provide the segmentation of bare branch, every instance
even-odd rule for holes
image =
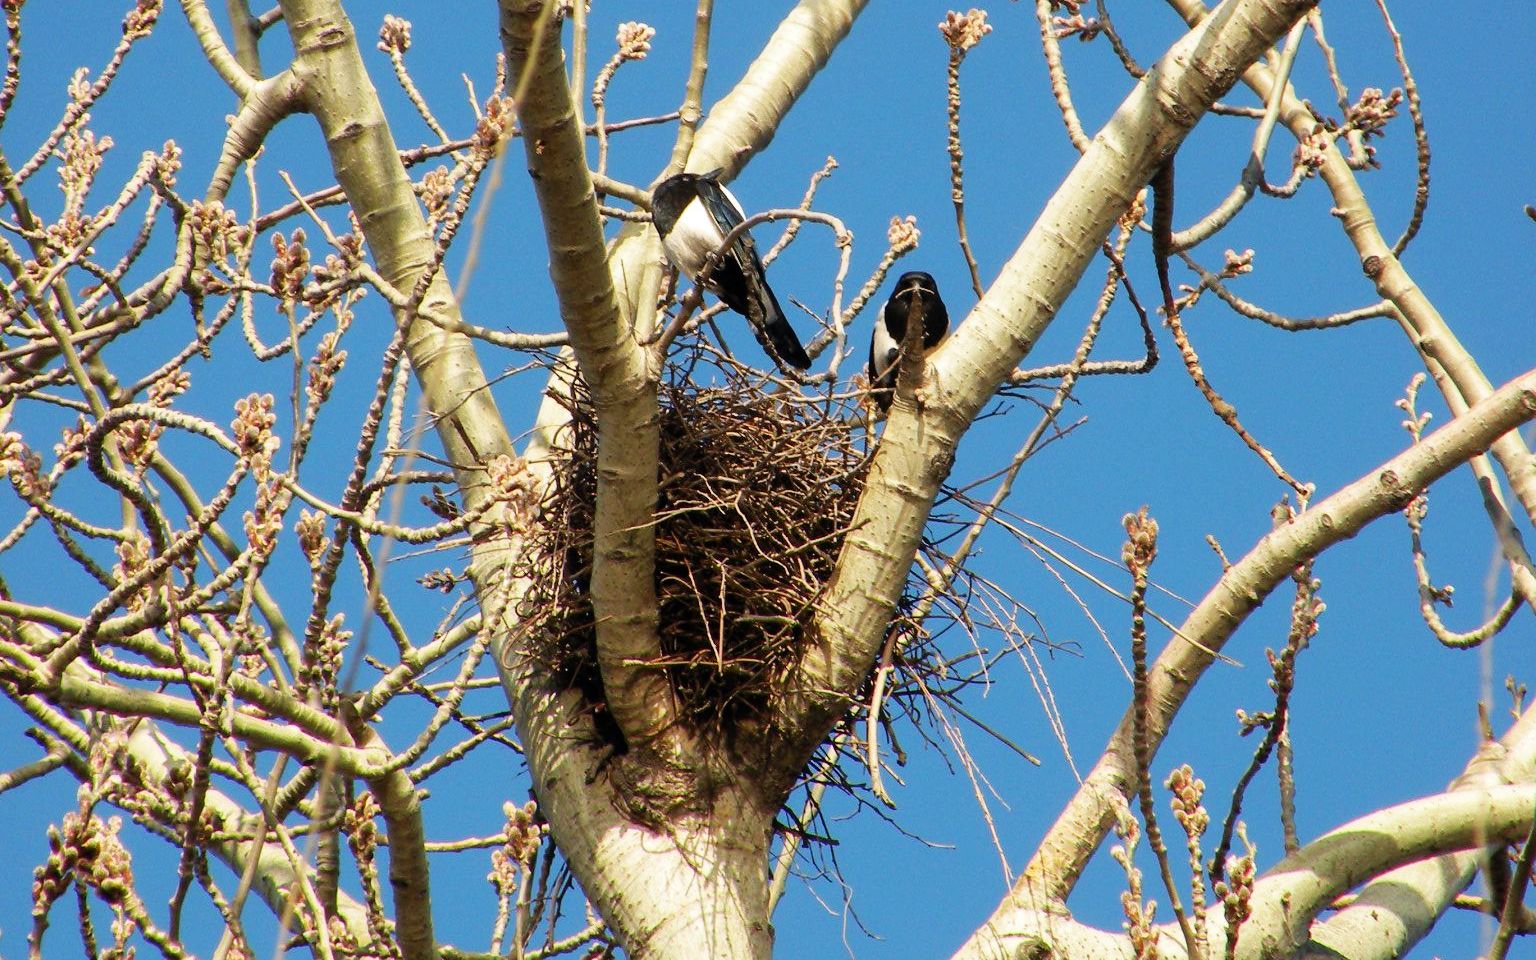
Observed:
[[[1481,451],[1518,424],[1536,415],[1535,371],[1505,385],[1473,415],[1457,419],[1375,471],[1316,504],[1264,538],[1244,558],[1233,564],[1179,628],[1178,634],[1195,638],[1200,645],[1173,642],[1161,653],[1149,679],[1154,710],[1148,721],[1154,745],[1162,739],[1170,720],[1212,659],[1201,647],[1218,651],[1257,604],[1292,572],[1297,563],[1358,532],[1366,523],[1400,509],[1420,490]],[[1132,783],[1129,717],[1122,720],[1103,757],[1052,828],[1020,880],[1020,888],[1038,899],[1064,897],[1076,882],[1077,874],[1109,825],[1112,795]]]
[[[1246,62],[1258,57],[1309,5],[1298,3],[1235,5],[1228,16],[1212,18],[1184,38],[1128,97],[1072,171],[991,288],[947,343],[928,360],[933,383],[923,408],[903,408],[887,422],[855,520],[816,621],[820,642],[806,655],[807,689],[821,691],[808,703],[791,703],[791,715],[803,718],[802,763],[873,663],[938,487],[947,471],[960,437],[987,399],[1038,339],[1125,209],[1200,114],[1226,90]]]
[[[649,522],[656,508],[658,449],[656,385],[648,355],[632,335],[633,324],[622,315],[609,270],[605,240],[585,157],[585,145],[567,85],[557,19],[549,15],[550,3],[506,0],[501,4],[503,34],[509,67],[524,92],[517,104],[529,166],[551,256],[551,274],[576,359],[599,414],[599,459],[591,593],[598,634],[598,657],[609,708],[632,747],[648,747],[675,732],[673,701],[664,676],[646,664],[660,658],[654,578],[654,534]]]

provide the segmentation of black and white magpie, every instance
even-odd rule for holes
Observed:
[[[936,282],[929,273],[913,271],[902,274],[896,282],[896,288],[884,305],[874,327],[871,343],[868,372],[873,400],[882,412],[888,410],[892,400],[899,367],[899,358],[913,299],[917,299],[923,323],[922,347],[925,355],[937,347],[948,333],[949,320],[946,308],[938,293]]]
[[[669,260],[686,276],[697,279],[728,233],[745,219],[741,207],[719,180],[720,170],[704,174],[678,174],[659,183],[652,192],[652,218]],[[704,285],[736,312],[746,317],[762,347],[778,362],[802,370],[810,367],[810,360],[767,283],[760,258],[750,233],[743,231],[724,254]]]

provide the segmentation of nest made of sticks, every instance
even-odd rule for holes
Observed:
[[[661,386],[659,499],[655,521],[656,577],[662,657],[656,666],[667,671],[684,716],[697,725],[731,732],[745,719],[765,716],[781,680],[800,655],[814,606],[828,580],[862,490],[868,459],[857,397],[771,393],[726,366],[722,386],[696,387],[692,370],[673,369]],[[598,711],[600,733],[616,734],[601,718],[602,695],[590,598],[598,429],[594,410],[579,386],[570,406],[572,421],[560,438],[563,467],[542,510],[540,563],[559,574],[543,579],[550,587],[535,599],[532,635],[550,638],[545,653],[559,678],[582,691]]]
[[[743,724],[767,718],[804,648],[812,615],[833,570],[863,488],[873,446],[859,388],[849,392],[764,392],[762,381],[700,345],[670,367],[659,391],[660,458],[655,557],[661,655],[655,667],[666,671],[685,719],[729,744]],[[873,672],[855,696],[856,706],[832,740],[832,752],[851,761],[842,772],[814,762],[802,785],[828,777],[855,796],[868,791],[854,782],[861,759],[850,752],[852,727],[873,720],[884,728],[898,764],[904,761],[896,726],[908,727],[940,752],[964,756],[954,718],[974,723],[960,701],[989,684],[992,668],[1042,641],[1043,625],[1002,586],[962,566],[929,603],[918,603],[933,588],[924,572],[947,567],[946,543],[966,529],[980,506],[961,491],[946,487],[889,628],[890,640],[876,665],[886,678],[883,696],[872,691]],[[597,468],[596,414],[579,381],[568,403],[572,421],[558,436],[558,476],[541,508],[538,541],[532,555],[540,585],[519,611],[522,622],[559,683],[580,691],[591,706],[598,736],[622,750],[622,736],[606,712],[590,597]],[[953,632],[967,638],[958,645],[944,636]]]

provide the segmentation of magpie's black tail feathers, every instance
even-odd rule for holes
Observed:
[[[773,292],[764,278],[759,275],[750,280],[752,313],[746,314],[760,344],[775,360],[800,370],[809,368],[811,361],[794,330],[784,314]]]

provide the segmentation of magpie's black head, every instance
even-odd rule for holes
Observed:
[[[659,234],[664,237],[669,233],[687,205],[699,195],[701,184],[707,182],[717,184],[723,170],[717,169],[704,174],[680,173],[668,178],[656,185],[652,192],[652,218]]]
[[[896,280],[896,288],[892,296],[896,296],[913,291],[920,291],[926,295],[937,298],[938,294],[937,286],[933,277],[929,273],[918,271],[911,271],[903,274]]]
[[[700,177],[695,174],[681,173],[668,178],[656,185],[652,192],[652,218],[658,232],[663,237],[669,233],[687,205],[697,196]]]
[[[883,313],[884,324],[890,337],[898,342],[904,335],[908,313],[914,306],[921,311],[923,322],[923,345],[925,352],[934,349],[947,335],[949,324],[947,309],[939,295],[934,278],[926,272],[913,271],[902,274],[896,281],[896,287],[886,304]]]

